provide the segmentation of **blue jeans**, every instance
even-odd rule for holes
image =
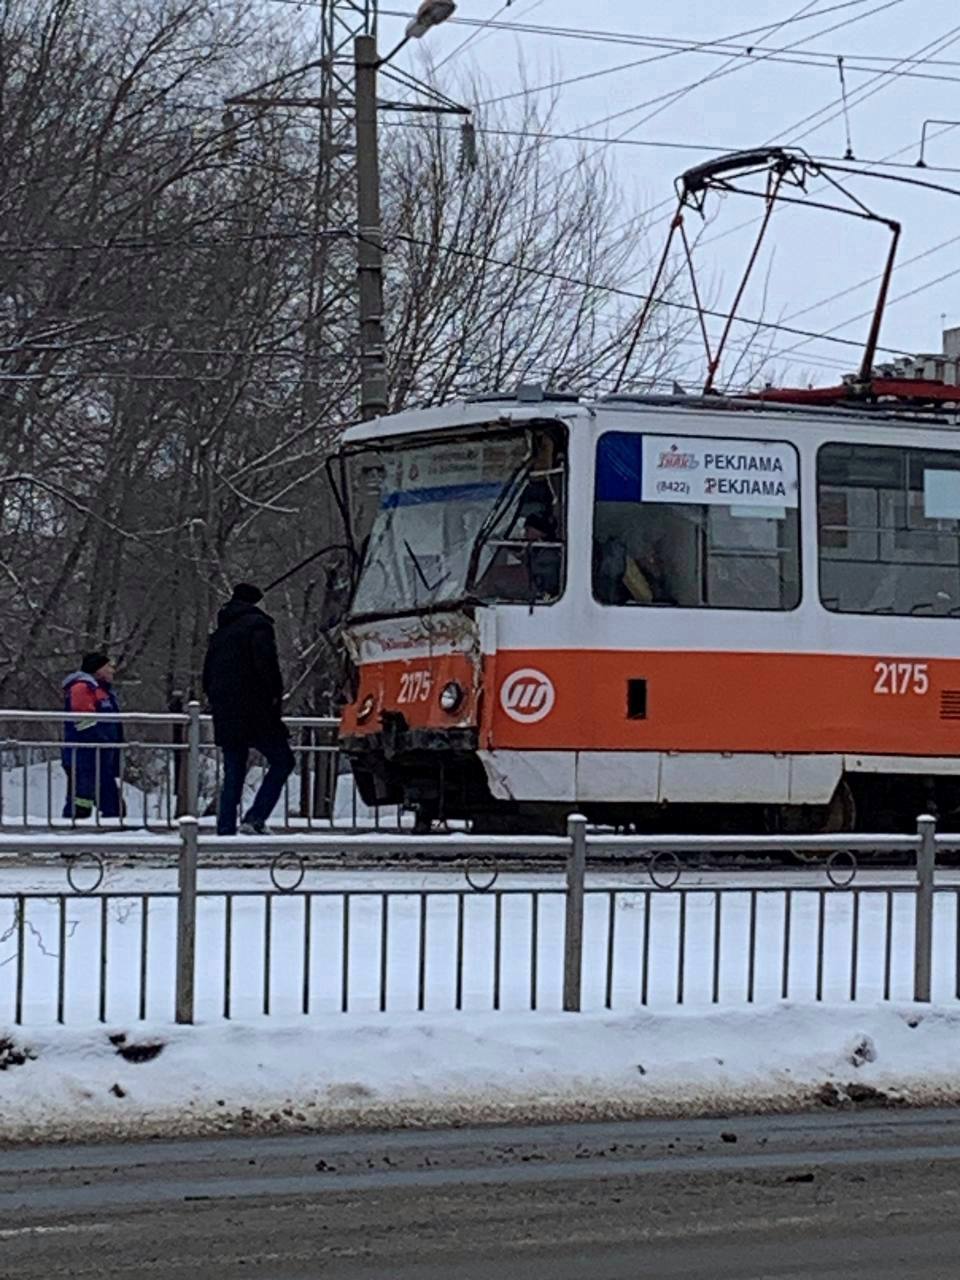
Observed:
[[[250,747],[256,750],[267,760],[268,770],[252,804],[243,818],[244,823],[265,824],[279,799],[285,783],[295,766],[295,760],[286,736],[278,735],[253,742],[247,746],[222,748],[223,780],[218,806],[217,829],[218,835],[235,835],[237,830],[237,816],[242,797]]]
[[[77,752],[77,765],[63,766],[67,777],[67,793],[62,817],[75,820],[92,817],[97,808],[102,818],[120,817],[123,813],[123,803],[117,780],[109,771],[104,773],[98,778],[89,776],[94,772],[83,758],[94,755],[91,749],[85,751],[81,748]]]

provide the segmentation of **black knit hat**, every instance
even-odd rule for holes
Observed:
[[[94,651],[84,655],[81,664],[81,671],[87,674],[93,675],[110,662],[109,654],[99,651]]]
[[[255,585],[248,583],[239,583],[234,586],[232,599],[238,601],[251,604],[258,604],[263,598],[263,592]]]

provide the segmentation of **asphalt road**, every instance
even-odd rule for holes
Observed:
[[[0,1276],[27,1280],[56,1277],[260,1277],[272,1280],[329,1276],[341,1280],[632,1280],[683,1277],[707,1280],[956,1280],[960,1271],[960,1112],[872,1112],[770,1118],[281,1138],[227,1138],[213,1141],[19,1149],[0,1152]]]

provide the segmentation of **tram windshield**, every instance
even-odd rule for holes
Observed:
[[[563,452],[561,428],[486,432],[482,435],[387,446],[352,456],[354,484],[373,491],[376,508],[352,607],[352,616],[409,613],[470,598],[486,601],[546,602],[558,596],[562,580]]]

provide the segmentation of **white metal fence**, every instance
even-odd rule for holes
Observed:
[[[201,713],[200,704],[192,701],[181,711],[103,715],[102,719],[122,723],[126,740],[119,748],[124,814],[118,819],[104,818],[99,811],[101,769],[94,768],[94,810],[88,820],[64,814],[71,778],[61,764],[64,718],[63,712],[0,709],[0,830],[58,830],[69,828],[175,830],[178,818],[185,814],[213,815],[222,777],[221,755],[212,740],[212,718]],[[368,808],[360,798],[338,749],[338,722],[331,718],[302,716],[285,718],[296,765],[271,822],[280,830],[366,829],[399,830],[403,822],[397,806]],[[255,766],[248,779],[248,799],[262,778],[262,770]],[[84,746],[98,759],[112,744]]]
[[[195,819],[185,818],[177,836],[155,836],[149,849],[176,864],[176,884],[109,886],[116,867],[144,851],[130,835],[70,837],[67,859],[69,886],[47,865],[44,883],[18,892],[0,885],[0,1023],[89,1022],[308,1015],[322,1012],[636,1008],[803,1001],[960,999],[960,878],[945,873],[935,882],[936,858],[960,847],[955,838],[936,835],[933,819],[921,818],[915,837],[782,838],[610,837],[589,834],[584,819],[571,819],[568,838],[487,838],[312,835],[230,843],[201,836]],[[786,856],[791,850],[818,862],[800,869],[706,875],[683,868],[685,857],[710,853]],[[331,875],[330,855],[377,859],[380,871]],[[260,871],[224,871],[224,843],[241,849]],[[418,872],[383,871],[384,856],[417,858]],[[904,870],[869,871],[869,859],[903,859]],[[57,836],[26,837],[33,852],[56,849]],[[541,860],[536,872],[516,872],[524,859]],[[543,858],[555,859],[563,871],[543,871]]]

